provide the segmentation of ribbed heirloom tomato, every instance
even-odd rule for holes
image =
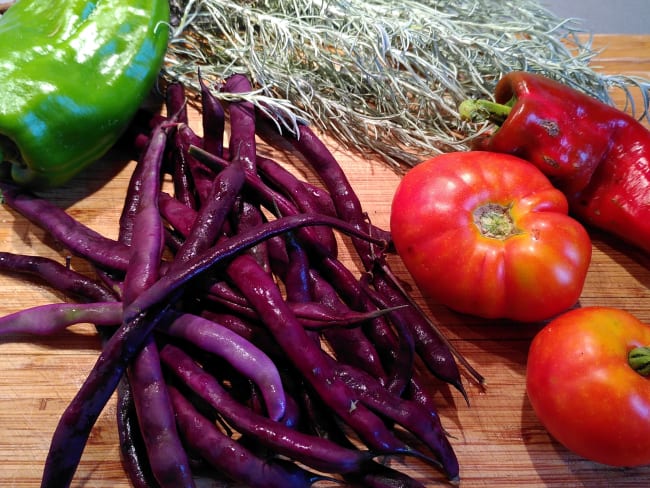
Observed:
[[[440,154],[412,168],[402,179],[392,201],[390,228],[395,246],[405,265],[423,294],[457,311],[489,318],[507,318],[519,321],[537,321],[552,317],[574,305],[581,294],[591,258],[591,240],[582,225],[567,215],[568,207],[567,200],[536,167],[514,156],[480,151]]]
[[[581,456],[607,465],[631,467],[650,464],[650,379],[646,377],[650,369],[650,328],[628,312],[611,307],[587,307],[571,310],[554,319],[535,336],[529,350],[526,376],[528,397],[539,419],[553,437],[570,450]]]

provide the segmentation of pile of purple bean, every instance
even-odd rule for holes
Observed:
[[[179,83],[167,86],[165,115],[154,115],[137,139],[141,153],[130,182],[119,224],[119,237],[111,240],[93,231],[48,200],[4,181],[0,185],[5,204],[45,230],[73,254],[86,260],[96,272],[91,278],[49,258],[0,252],[0,269],[36,276],[75,301],[31,308],[0,319],[0,334],[54,334],[75,323],[94,323],[102,340],[101,353],[82,387],[64,412],[53,436],[42,479],[42,487],[69,487],[95,421],[115,391],[118,399],[118,424],[124,468],[135,487],[192,487],[200,475],[253,487],[306,487],[327,479],[348,486],[381,487],[419,487],[424,485],[384,461],[397,455],[403,462],[429,463],[441,479],[459,480],[459,464],[435,409],[430,374],[464,392],[454,352],[429,318],[418,309],[391,271],[385,257],[391,250],[389,233],[370,223],[338,162],[307,125],[300,125],[299,134],[278,130],[280,126],[246,101],[222,103],[213,90],[235,93],[251,90],[247,78],[235,75],[216,88],[202,83],[201,100],[202,136],[188,125],[186,92]],[[256,149],[256,136],[283,145],[310,167],[320,184],[304,181]],[[348,269],[337,257],[337,246],[348,241],[363,271]],[[174,192],[163,192],[163,180],[171,178]]]

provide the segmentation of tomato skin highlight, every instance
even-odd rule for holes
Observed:
[[[628,362],[628,354],[634,347],[650,346],[650,328],[624,310],[606,307],[588,307],[571,310],[554,319],[539,332],[532,341],[528,357],[526,377],[527,395],[538,418],[551,435],[569,450],[587,459],[603,464],[622,467],[632,467],[650,464],[650,380],[635,371]]]
[[[577,303],[582,290],[591,258],[591,241],[584,227],[569,216],[567,198],[534,166],[514,156],[480,151],[441,154],[412,168],[402,179],[393,197],[390,226],[394,244],[405,265],[423,294],[459,312],[490,318],[505,318],[527,322],[549,319]],[[501,208],[512,225],[510,231],[500,229],[505,235],[486,235],[476,222],[482,214],[486,222],[491,223],[489,211]]]

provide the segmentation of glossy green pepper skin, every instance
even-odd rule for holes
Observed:
[[[3,166],[10,165],[11,178],[18,184],[39,189],[58,186],[66,182],[81,170],[104,155],[117,141],[153,87],[161,68],[169,39],[169,0],[18,0],[0,19],[0,158]]]

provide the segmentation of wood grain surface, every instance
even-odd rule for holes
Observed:
[[[534,416],[524,390],[524,375],[528,345],[542,324],[523,325],[498,321],[483,321],[454,314],[439,306],[425,302],[415,289],[413,294],[440,323],[448,338],[488,380],[485,389],[464,378],[471,405],[467,406],[459,394],[438,383],[433,383],[444,427],[449,431],[461,465],[461,487],[609,487],[644,486],[650,481],[650,468],[616,469],[586,461],[566,451],[549,436]],[[0,340],[0,487],[39,487],[44,460],[59,417],[79,388],[100,351],[97,338],[91,325],[79,325],[62,334],[47,338],[17,337]],[[650,324],[650,275],[641,256],[615,240],[593,232],[593,260],[579,305],[606,305],[623,308]],[[124,155],[113,153],[105,166],[93,168],[67,186],[48,195],[77,219],[110,238],[117,237],[117,221],[133,165]],[[74,486],[118,488],[130,486],[121,466],[115,420],[115,403],[111,401],[95,426],[75,478]],[[335,143],[327,141],[346,171],[373,223],[387,229],[392,195],[400,177],[382,163],[339,149]],[[595,36],[594,45],[604,50],[592,63],[605,72],[650,77],[650,36]],[[3,207],[0,211],[0,250],[48,256],[64,263],[67,251],[20,216]],[[63,298],[40,283],[0,274],[0,315],[35,305],[59,301]],[[444,486],[439,473],[411,460],[397,460],[395,464],[429,486]],[[398,275],[408,280],[407,274],[397,259],[390,261]],[[72,257],[72,266],[84,272],[84,264]]]

